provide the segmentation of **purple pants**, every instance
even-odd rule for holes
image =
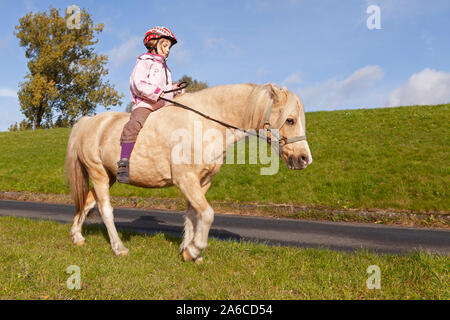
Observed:
[[[136,139],[146,120],[149,115],[152,111],[147,108],[142,107],[134,109],[131,113],[130,120],[125,124],[120,140],[122,146],[121,155],[121,159],[125,158],[130,159],[130,156],[135,144]]]

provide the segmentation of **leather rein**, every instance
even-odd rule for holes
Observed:
[[[190,107],[169,99],[160,96],[160,99],[182,108],[193,112],[200,115],[205,118],[212,121],[218,123],[223,126],[240,131],[246,134],[254,136],[260,139],[266,140],[268,144],[272,145],[272,136],[274,136],[278,142],[280,155],[284,145],[306,140],[306,136],[298,136],[290,138],[287,138],[278,134],[278,129],[272,127],[269,122],[270,117],[272,110],[272,106],[269,107],[266,113],[265,123],[263,127],[265,130],[265,134],[263,135],[231,125],[220,120],[211,117],[201,112]],[[188,87],[188,82],[181,82],[179,87],[172,90],[164,91],[164,93],[169,93],[177,91],[182,90]]]

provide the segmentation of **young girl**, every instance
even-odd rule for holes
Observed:
[[[164,94],[164,92],[178,88],[178,84],[172,84],[171,72],[165,63],[171,48],[177,41],[174,35],[168,28],[162,27],[155,27],[148,30],[144,38],[144,44],[148,50],[148,52],[138,57],[136,64],[130,77],[130,92],[132,100],[134,104],[129,121],[124,127],[120,140],[122,148],[121,151],[121,158],[118,165],[117,181],[123,183],[129,183],[129,159],[139,132],[143,126],[149,114],[164,106],[166,102],[159,99],[162,97],[172,99],[178,92]]]

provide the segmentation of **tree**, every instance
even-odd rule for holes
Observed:
[[[26,120],[22,120],[20,123],[16,122],[7,129],[11,132],[16,131],[23,131],[31,129],[30,125]]]
[[[198,80],[193,80],[192,77],[186,76],[188,75],[183,75],[183,76],[178,82],[186,81],[189,85],[187,89],[186,88],[186,92],[193,92],[198,91],[203,89],[208,88],[208,86],[206,82],[196,81]]]
[[[89,13],[84,9],[80,11],[80,22],[77,28],[68,28],[66,21],[69,17],[62,17],[57,9],[49,7],[49,12],[28,13],[19,20],[19,24],[15,28],[15,35],[20,39],[20,46],[25,47],[25,55],[28,60],[29,71],[25,77],[25,81],[19,84],[18,96],[22,112],[33,129],[58,126],[64,127],[73,125],[79,116],[93,114],[98,105],[103,105],[107,110],[111,106],[120,105],[122,97],[108,81],[104,81],[103,77],[109,73],[106,68],[107,56],[95,53],[93,46],[99,41],[96,37],[103,29],[103,24],[94,25]]]
[[[125,111],[126,112],[131,113],[132,109],[134,105],[134,104],[131,100],[127,105]]]

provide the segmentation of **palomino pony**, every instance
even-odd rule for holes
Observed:
[[[167,106],[150,114],[137,139],[130,161],[130,184],[148,188],[157,188],[175,185],[180,189],[187,201],[183,239],[180,248],[183,260],[201,262],[201,253],[207,246],[208,234],[214,219],[214,212],[205,197],[213,176],[218,173],[225,157],[227,148],[248,134],[235,129],[232,135],[221,141],[212,142],[216,161],[177,162],[173,160],[172,150],[176,144],[173,140],[173,132],[182,128],[185,132],[192,133],[196,130],[194,123],[200,123],[204,130],[213,129],[219,130],[225,137],[226,127],[189,110],[169,104]],[[129,252],[119,237],[113,219],[113,208],[110,202],[110,188],[115,181],[120,150],[120,136],[124,125],[129,119],[129,114],[122,112],[105,112],[92,117],[88,116],[80,118],[71,131],[66,154],[66,172],[70,182],[71,193],[75,203],[76,211],[70,233],[74,244],[84,244],[85,240],[81,233],[83,223],[88,213],[97,204],[110,239],[112,249],[116,255],[125,255]],[[278,129],[281,136],[291,141],[280,150],[280,155],[290,169],[304,169],[313,161],[305,135],[305,118],[303,104],[297,96],[285,88],[280,88],[274,85],[237,84],[213,87],[200,91],[177,96],[175,101],[189,106],[202,113],[238,128],[259,130],[264,127],[265,120],[274,128]],[[89,177],[94,188],[89,189]],[[195,143],[188,147],[194,149]]]

